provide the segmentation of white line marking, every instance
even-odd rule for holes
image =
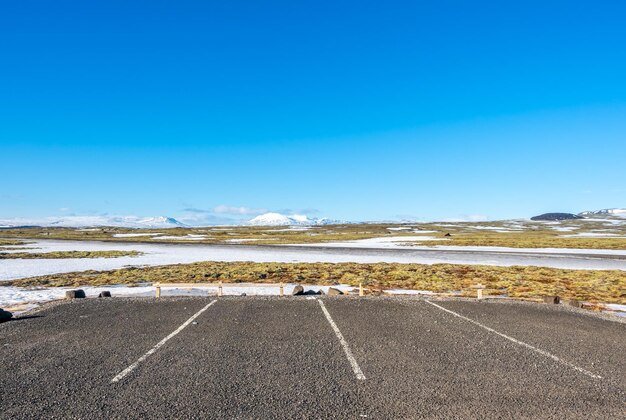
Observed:
[[[330,314],[326,308],[322,300],[318,300],[322,310],[340,342],[343,348],[347,358],[351,365],[353,371],[356,376],[357,380],[365,380],[366,378],[359,366],[351,351],[347,342],[340,331],[338,327],[333,320]]]
[[[174,331],[158,343],[135,362],[122,371],[111,380],[112,384],[118,382],[131,372],[142,362],[148,357],[154,353],[161,347],[169,340],[175,336],[187,326],[191,323],[200,315],[218,300],[213,300],[208,304],[201,309],[186,321]]]
[[[424,301],[440,309],[453,315],[483,328],[512,342],[527,348],[577,371],[594,379],[601,379],[602,377],[566,361],[548,352],[535,347],[531,345],[499,332],[474,320],[473,320],[453,311],[447,309],[435,303],[428,300]]]

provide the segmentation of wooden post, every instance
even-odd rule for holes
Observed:
[[[362,282],[360,282],[359,285],[359,296],[364,296],[364,291]]]
[[[220,280],[218,288],[218,296],[223,296],[223,292],[222,283]]]
[[[156,285],[156,294],[155,292],[156,298],[160,298],[161,294],[161,287],[158,285]]]
[[[473,288],[477,290],[477,300],[479,300],[483,299],[483,291],[486,287],[480,283],[477,284],[470,287]]]
[[[279,296],[282,297],[284,296],[284,287],[283,283],[280,283],[279,290]]]

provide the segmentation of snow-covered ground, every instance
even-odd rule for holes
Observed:
[[[575,238],[626,238],[626,236],[619,234],[607,232],[582,232],[574,234],[560,235],[560,237]]]
[[[545,249],[490,247],[469,247],[436,245],[431,247],[403,245],[401,241],[414,240],[414,237],[387,237],[368,240],[288,246],[225,245],[125,243],[48,240],[37,240],[25,245],[21,251],[25,252],[98,251],[118,250],[123,251],[139,251],[142,255],[113,258],[22,259],[0,259],[0,281],[51,274],[90,270],[102,271],[132,266],[151,266],[211,261],[298,262],[412,263],[431,264],[441,263],[494,265],[498,266],[531,265],[558,268],[585,269],[613,269],[626,270],[626,259],[620,258],[626,255],[624,250]],[[17,247],[7,253],[21,250]],[[619,256],[612,260],[609,256]]]
[[[153,239],[158,240],[177,240],[194,241],[199,240],[210,239],[211,238],[206,235],[200,234],[187,234],[189,235],[171,236],[167,235],[154,237]]]
[[[502,233],[515,232],[523,231],[525,229],[517,227],[513,228],[514,227],[500,226],[484,226],[480,225],[482,226],[467,226],[468,229],[483,230],[494,231]]]
[[[0,281],[50,274],[90,270],[102,271],[132,266],[150,266],[210,261],[300,262],[412,263],[433,264],[438,263],[477,264],[507,266],[514,265],[533,265],[558,268],[589,269],[613,269],[626,270],[626,259],[608,259],[605,255],[626,256],[626,251],[603,250],[547,249],[519,249],[496,247],[408,246],[396,241],[414,240],[414,237],[385,237],[374,240],[360,241],[355,248],[350,242],[337,242],[334,247],[328,244],[310,244],[306,246],[274,246],[177,244],[159,244],[37,240],[23,246],[23,252],[134,250],[143,254],[134,257],[75,259],[0,259]],[[28,310],[29,304],[62,298],[67,288],[42,288],[38,289],[0,286],[0,307],[19,305]],[[88,296],[96,296],[101,290],[111,290],[115,296],[150,296],[155,292],[152,286],[109,286],[105,287],[83,287]],[[278,294],[278,285],[256,289],[252,286],[224,287],[224,294]],[[171,290],[165,287],[162,294],[200,294],[213,293],[212,290]],[[390,290],[396,294],[416,293],[429,294],[425,291]],[[285,293],[291,293],[292,284],[285,288]],[[617,306],[608,306],[613,310],[624,309]]]
[[[485,246],[461,246],[439,245],[440,244],[426,246],[422,245],[409,245],[418,241],[442,240],[442,238],[403,236],[405,237],[385,237],[351,241],[343,241],[319,243],[299,244],[294,246],[342,248],[345,247],[349,248],[390,249],[429,250],[454,251],[489,252],[498,253],[517,253],[540,254],[589,254],[626,256],[626,250],[600,249],[547,248],[520,248]]]
[[[30,288],[8,287],[0,287],[0,307],[9,308],[16,314],[33,308],[42,303],[55,300],[63,299],[66,291],[78,289],[74,287]],[[88,298],[96,297],[104,290],[110,291],[113,297],[150,297],[155,296],[155,287],[151,285],[128,286],[124,285],[94,286],[84,286],[80,287],[85,293]],[[253,296],[279,296],[280,288],[279,284],[273,285],[237,284],[238,285],[223,284],[223,295],[236,296],[244,295]],[[169,287],[163,285],[160,296],[197,296],[216,295],[218,291],[218,286],[195,286],[191,288]],[[303,285],[305,290],[322,291],[327,294],[329,286],[309,285]],[[284,284],[284,291],[285,295],[291,295],[295,284]],[[345,285],[337,285],[333,287],[345,292],[353,290],[353,286]],[[396,295],[403,291],[395,290]],[[433,292],[422,292],[426,294]]]
[[[392,237],[384,237],[365,239],[346,241],[331,242],[308,244],[306,246],[317,247],[338,247],[361,248],[379,248],[402,249],[412,249],[416,248],[410,244],[420,241],[443,241],[447,239],[443,238],[439,238],[430,236],[394,236]]]
[[[386,292],[384,293],[395,295],[435,295],[436,293],[431,291],[423,290],[418,290],[398,289],[389,289],[384,291]]]
[[[606,304],[604,305],[608,310],[617,312],[619,316],[626,316],[626,305],[620,304]]]
[[[578,227],[574,226],[555,226],[551,228],[553,230],[561,232],[569,232],[578,229]]]
[[[121,233],[117,234],[113,234],[112,236],[118,238],[129,238],[134,237],[153,236],[157,236],[162,234],[160,233]]]

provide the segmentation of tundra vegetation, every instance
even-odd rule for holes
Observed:
[[[557,222],[508,221],[486,222],[456,222],[397,224],[349,224],[291,228],[287,227],[249,226],[153,229],[101,228],[93,229],[47,228],[0,229],[0,236],[7,239],[62,239],[162,243],[196,243],[215,244],[242,243],[260,245],[303,244],[359,240],[381,237],[391,237],[422,236],[439,240],[424,240],[412,239],[405,244],[424,246],[491,246],[521,248],[607,249],[626,250],[626,219],[582,219]],[[123,236],[128,234],[142,236]]]
[[[59,251],[57,252],[44,252],[40,253],[34,252],[0,252],[0,259],[53,259],[76,258],[114,258],[126,256],[138,256],[144,254],[137,251]]]
[[[385,263],[368,264],[346,263],[294,263],[202,262],[198,263],[136,268],[129,268],[100,272],[90,271],[59,274],[9,281],[1,284],[25,287],[40,286],[69,286],[74,287],[86,285],[143,284],[151,282],[202,283],[210,282],[239,283],[294,283],[327,285],[342,284],[357,286],[361,282],[370,289],[390,289],[397,288],[419,290],[475,296],[475,291],[470,287],[480,282],[487,287],[485,295],[500,295],[516,298],[531,299],[549,295],[558,295],[565,299],[578,299],[591,302],[626,303],[626,271],[604,271],[570,270],[535,267],[502,267],[475,265],[438,264],[432,265]]]
[[[24,247],[27,243],[27,242],[21,240],[7,239],[0,239],[0,251],[6,250],[19,249],[29,249]]]

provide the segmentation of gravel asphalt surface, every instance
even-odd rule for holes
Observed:
[[[318,299],[302,297],[280,298],[242,297],[91,299],[51,304],[34,313],[0,325],[0,418],[487,418],[626,418],[626,324],[607,320],[580,311],[545,305],[499,301],[423,300],[416,298],[323,297],[322,301],[338,331],[334,330]],[[366,379],[357,379],[348,355],[352,355]],[[117,383],[111,380],[132,367]]]

